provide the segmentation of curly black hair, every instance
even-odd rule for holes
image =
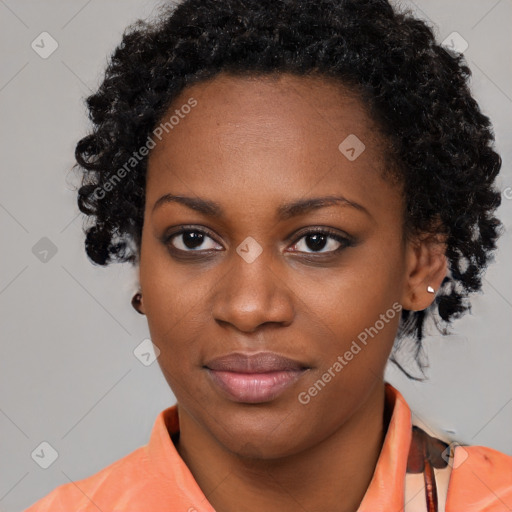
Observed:
[[[403,311],[391,360],[409,377],[419,381],[400,365],[394,355],[405,338],[414,338],[414,358],[423,372],[421,356],[425,320],[431,318],[444,335],[450,322],[472,308],[467,295],[481,289],[482,273],[493,255],[502,225],[493,215],[502,198],[493,183],[501,167],[501,157],[493,150],[494,136],[489,118],[483,115],[468,86],[471,73],[462,54],[452,53],[436,43],[432,28],[406,10],[399,11],[384,0],[185,0],[178,4],[163,3],[155,20],[137,20],[125,29],[120,45],[111,53],[104,79],[96,92],[85,99],[94,129],[77,143],[75,154],[78,169],[83,173],[78,195],[78,208],[94,222],[84,227],[86,255],[96,264],[106,265],[112,261],[138,263],[142,232],[147,152],[142,150],[176,97],[187,85],[207,80],[224,71],[240,77],[289,73],[300,77],[313,75],[336,80],[358,93],[388,142],[388,157],[399,176],[403,187],[407,212],[403,223],[406,232],[444,234],[449,271],[431,306],[423,311]]]

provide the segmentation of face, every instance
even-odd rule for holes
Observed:
[[[159,364],[177,399],[180,412],[229,451],[243,454],[249,438],[262,457],[276,457],[300,452],[326,438],[347,422],[369,395],[376,382],[382,383],[384,369],[399,323],[399,309],[410,287],[412,253],[402,234],[404,202],[400,186],[382,178],[385,151],[377,130],[359,100],[338,84],[312,77],[246,78],[218,75],[214,80],[189,86],[175,101],[164,121],[174,116],[149,156],[139,274],[145,312],[153,343],[160,349]],[[234,353],[249,355],[271,353],[250,361],[242,357],[213,362]],[[171,195],[190,198],[179,202]],[[322,202],[317,198],[339,198]]]

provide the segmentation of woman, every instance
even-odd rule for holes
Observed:
[[[487,447],[451,446],[411,424],[411,411],[399,391],[383,380],[388,357],[401,368],[394,349],[410,338],[418,355],[428,320],[442,329],[469,309],[468,294],[481,289],[481,276],[496,247],[500,224],[493,215],[501,200],[494,183],[500,168],[489,119],[481,113],[466,84],[470,73],[462,58],[436,45],[432,32],[423,22],[393,10],[385,0],[263,0],[187,0],[164,11],[158,22],[130,26],[112,57],[102,85],[87,101],[94,130],[77,144],[76,158],[84,177],[77,201],[82,212],[94,219],[86,234],[86,254],[98,265],[127,260],[137,267],[141,287],[131,304],[146,317],[161,369],[178,402],[157,417],[149,443],[88,478],[60,486],[27,511],[288,511],[499,511],[512,508],[512,457]]]

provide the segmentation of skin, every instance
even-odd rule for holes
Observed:
[[[142,296],[140,311],[146,315],[153,343],[160,349],[159,364],[178,402],[180,438],[176,447],[212,506],[219,511],[356,511],[371,481],[387,427],[384,421],[384,370],[398,328],[399,314],[395,315],[308,404],[299,403],[298,394],[308,390],[366,328],[371,326],[396,303],[409,310],[423,310],[434,300],[426,285],[438,289],[447,269],[443,243],[424,237],[403,237],[404,199],[400,185],[382,177],[385,160],[384,142],[359,98],[338,83],[316,77],[238,77],[222,74],[209,81],[188,86],[174,102],[167,117],[193,97],[198,103],[157,144],[149,155],[139,273]],[[212,384],[203,366],[207,360],[236,351],[256,352],[269,350],[299,361],[311,368],[290,388],[270,402],[251,404],[230,401]],[[338,195],[360,204],[367,211],[344,204],[331,205],[280,221],[276,213],[279,206],[292,200]],[[152,211],[157,200],[165,194],[203,198],[219,203],[225,215],[218,219],[171,201]],[[355,241],[348,246],[327,237],[324,247],[315,248],[304,232],[323,226]],[[187,247],[181,234],[165,242],[164,238],[185,224],[206,232],[202,245]],[[367,147],[354,161],[349,161],[337,147],[350,134],[355,134]],[[262,247],[262,253],[249,264],[235,250],[249,235]]]

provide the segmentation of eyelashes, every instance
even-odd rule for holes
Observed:
[[[327,227],[315,227],[301,232],[294,236],[291,247],[295,248],[290,252],[311,256],[320,255],[320,256],[337,254],[346,248],[354,245],[353,238]],[[199,228],[183,226],[181,229],[165,236],[162,241],[168,248],[170,252],[176,255],[196,256],[204,256],[205,254],[223,250],[222,246],[216,242],[209,232]]]

